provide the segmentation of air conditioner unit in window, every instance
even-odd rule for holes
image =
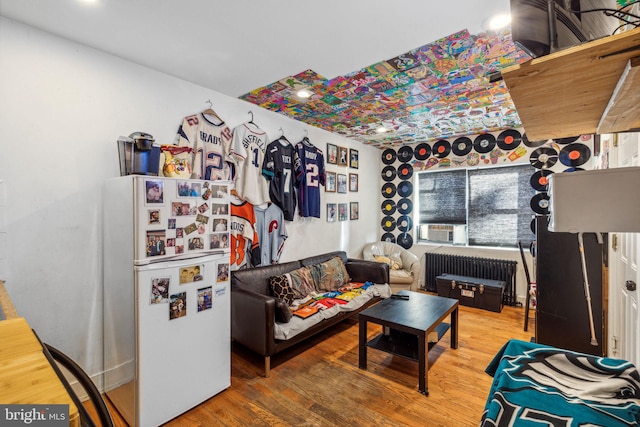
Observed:
[[[428,241],[446,243],[453,243],[454,233],[454,225],[445,225],[429,224],[427,227],[427,233],[426,238]]]

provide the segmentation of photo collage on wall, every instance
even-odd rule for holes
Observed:
[[[354,172],[343,173],[326,170],[325,192],[341,194],[354,193],[359,191],[359,175]],[[350,149],[327,143],[327,165],[335,165],[352,169],[359,169],[359,151],[355,149]],[[326,208],[327,222],[354,220],[359,220],[359,201],[352,201],[348,203],[327,203]]]
[[[413,245],[413,228],[414,194],[413,176],[419,172],[444,168],[467,167],[485,167],[524,163],[529,161],[533,167],[531,181],[538,193],[531,202],[541,212],[548,212],[548,196],[546,196],[546,177],[555,171],[570,171],[588,167],[594,138],[590,135],[572,138],[540,141],[529,141],[522,129],[509,129],[499,132],[459,137],[451,140],[441,139],[431,143],[422,143],[386,149],[382,153],[381,190],[382,200],[381,207],[381,240],[393,242],[407,249]],[[544,201],[546,197],[547,203],[546,207]],[[559,161],[558,166],[553,166]]]

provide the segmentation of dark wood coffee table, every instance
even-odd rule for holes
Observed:
[[[367,368],[367,346],[418,362],[419,368],[419,383],[418,390],[428,396],[428,361],[427,348],[431,348],[442,336],[447,330],[451,329],[450,342],[450,347],[454,349],[458,348],[458,300],[421,293],[402,290],[397,295],[407,295],[409,300],[389,298],[359,313],[359,366],[362,370]],[[383,325],[383,332],[367,343],[367,322]],[[450,325],[443,322],[450,314]],[[433,337],[435,342],[430,342],[429,337]]]

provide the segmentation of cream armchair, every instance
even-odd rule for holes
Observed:
[[[420,261],[418,257],[409,251],[394,243],[383,241],[366,244],[362,250],[363,260],[383,262],[388,263],[390,267],[390,284],[392,292],[396,292],[400,290],[405,289],[414,291],[418,290],[418,281],[420,269]]]

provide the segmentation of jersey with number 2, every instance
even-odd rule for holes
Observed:
[[[315,217],[320,218],[320,185],[325,185],[325,178],[324,159],[323,152],[312,144],[306,137],[302,141],[297,143],[295,149],[295,171],[298,184],[298,212],[301,217]]]

